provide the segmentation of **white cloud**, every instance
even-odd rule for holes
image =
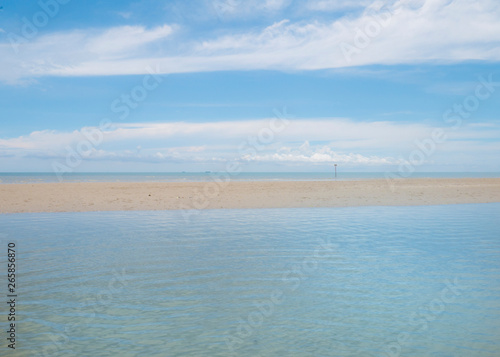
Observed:
[[[86,43],[86,48],[88,52],[102,56],[122,54],[128,54],[132,55],[143,46],[167,37],[172,33],[172,27],[165,25],[147,31],[144,27],[138,26],[124,26],[110,29],[96,36],[89,39]]]
[[[272,154],[254,155],[245,155],[241,158],[245,161],[253,162],[276,163],[288,163],[319,164],[330,164],[332,163],[358,165],[385,165],[396,164],[400,161],[392,157],[382,157],[374,155],[368,156],[352,153],[340,153],[333,150],[330,146],[326,145],[320,146],[314,149],[310,148],[309,144],[307,141],[295,150],[288,148],[284,151],[283,148]],[[308,148],[304,151],[304,144]]]
[[[142,57],[142,53],[148,53],[147,47],[161,40],[165,40],[173,33],[174,27],[165,25],[150,29],[140,26],[123,26],[110,28],[103,30],[76,30],[65,32],[53,33],[38,37],[32,42],[26,42],[16,39],[13,46],[7,43],[0,44],[0,80],[8,82],[15,82],[24,79],[34,78],[60,71],[70,71],[77,68],[84,63],[96,63],[99,68],[103,70],[102,74],[106,74],[106,68],[116,66],[122,59],[132,59],[138,56]],[[121,67],[122,71],[129,74],[130,69]],[[98,74],[95,69],[85,74]],[[138,73],[142,73],[146,70],[142,67]]]
[[[310,0],[306,2],[305,7],[306,9],[316,11],[338,11],[347,9],[360,8],[364,7],[368,5],[374,1],[372,0],[363,0],[359,1],[351,0]]]
[[[130,12],[117,12],[118,15],[125,19],[130,19],[132,15],[132,13]]]
[[[289,0],[265,0],[263,5],[263,8],[274,11],[281,10],[289,5],[291,1]]]
[[[216,1],[210,0],[207,3],[207,7],[214,10],[219,18],[223,20],[228,19],[246,17],[264,16],[274,14],[290,5],[293,0],[214,0]]]
[[[105,160],[147,162],[163,162],[167,161],[208,163],[236,160],[251,163],[262,163],[286,165],[316,165],[334,162],[357,166],[375,165],[383,166],[396,164],[418,148],[415,142],[429,139],[435,127],[421,124],[408,124],[389,122],[357,122],[342,118],[327,119],[292,120],[283,131],[275,134],[271,141],[265,145],[257,139],[264,128],[270,128],[270,120],[257,120],[197,123],[176,122],[172,123],[138,123],[118,124],[104,132],[104,141],[92,147],[85,157],[89,160]],[[445,143],[436,148],[436,156],[446,163],[465,164],[464,157],[472,165],[479,161],[491,164],[499,161],[495,154],[500,148],[500,125],[496,123],[475,123],[471,125],[466,124],[456,132],[444,127],[448,137]],[[97,128],[84,128],[70,132],[59,132],[50,130],[38,131],[21,137],[0,139],[0,157],[14,156],[21,160],[31,157],[65,160],[69,147],[76,151],[85,140],[84,131],[91,131]],[[247,148],[261,147],[248,152]],[[435,159],[433,154],[428,161]]]
[[[500,61],[500,3],[496,0],[482,0],[473,2],[466,0],[399,0],[392,5],[381,7],[381,2],[372,2],[361,11],[330,22],[311,20],[300,22],[292,22],[282,18],[276,19],[275,23],[263,28],[232,31],[220,35],[220,31],[202,34],[203,38],[181,38],[171,39],[172,27],[165,25],[150,30],[137,25],[106,29],[100,32],[82,30],[41,36],[19,47],[20,53],[15,55],[7,42],[0,46],[0,80],[9,81],[46,75],[70,76],[137,74],[145,73],[148,66],[160,66],[163,73],[177,73],[206,71],[263,69],[286,70],[310,70],[380,64],[401,64],[431,62],[456,62],[470,60]],[[261,3],[270,8],[286,7],[287,2],[281,1]],[[325,6],[326,2],[315,2],[316,6]],[[240,7],[233,11],[243,11]]]
[[[408,143],[419,137],[425,137],[429,135],[431,128],[420,124],[400,124],[386,121],[372,122],[356,122],[343,118],[332,118],[328,119],[294,120],[279,136],[279,140],[294,142],[312,141],[333,142],[341,149],[370,149],[404,148]],[[257,135],[261,129],[269,127],[270,119],[264,120],[254,120],[196,123],[177,122],[173,123],[141,123],[117,124],[115,129],[107,134],[106,138],[108,142],[127,140],[159,140],[171,138],[185,142],[194,142],[202,143],[206,141],[214,142],[232,140],[238,143],[251,134]]]
[[[64,147],[84,138],[80,131],[66,132],[60,132],[53,130],[44,130],[40,131],[35,131],[26,136],[21,136],[16,138],[4,139],[0,139],[0,149],[6,150],[9,149],[18,149],[22,151],[43,151],[48,152],[54,150],[59,150]]]

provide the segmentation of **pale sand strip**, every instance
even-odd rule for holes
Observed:
[[[242,181],[233,181],[220,188],[220,192],[215,197],[209,198],[216,186],[215,182],[161,183],[56,183],[34,184],[0,184],[0,213],[82,211],[155,210],[214,208],[268,208],[291,207],[314,207],[422,205],[474,203],[500,202],[500,178],[491,178],[487,179],[398,179],[392,192],[387,180],[277,182],[263,181],[246,182]],[[203,194],[205,189],[209,197]]]

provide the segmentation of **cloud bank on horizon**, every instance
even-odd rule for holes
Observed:
[[[281,130],[272,130],[274,118],[262,120],[192,123],[111,123],[104,129],[100,127],[87,127],[69,132],[46,130],[33,132],[26,136],[0,140],[1,154],[4,160],[20,158],[50,160],[55,171],[72,172],[84,160],[101,162],[119,161],[131,164],[163,164],[172,167],[183,168],[198,164],[222,164],[228,162],[266,164],[277,164],[279,168],[288,167],[302,170],[304,165],[314,165],[324,168],[336,163],[352,169],[361,166],[368,170],[381,167],[394,169],[406,163],[416,166],[436,164],[447,169],[451,161],[474,160],[473,168],[488,167],[497,162],[500,149],[500,124],[482,123],[468,124],[458,130],[454,127],[435,127],[413,123],[400,124],[388,122],[365,122],[357,123],[345,118],[333,118],[318,120],[288,120],[275,126]],[[438,139],[433,139],[436,129],[443,133]],[[394,154],[405,152],[410,153],[408,157]]]
[[[196,169],[199,164],[216,166],[227,160],[236,160],[260,167],[279,169],[285,167],[326,167],[335,161],[356,168],[380,170],[411,159],[411,153],[437,129],[445,131],[445,139],[435,145],[440,149],[425,157],[420,166],[434,170],[471,167],[475,170],[499,171],[500,136],[498,110],[498,75],[493,68],[500,60],[500,3],[495,0],[414,0],[376,1],[314,0],[303,2],[288,0],[227,0],[183,2],[177,1],[145,1],[143,6],[129,2],[98,9],[107,16],[92,18],[76,14],[80,5],[60,0],[42,0],[33,6],[22,5],[0,29],[0,91],[27,95],[27,108],[6,104],[8,117],[3,118],[0,133],[0,158],[4,170],[46,170],[54,160],[62,160],[84,139],[83,130],[97,127],[96,116],[67,125],[78,115],[65,109],[65,119],[53,119],[50,127],[41,128],[34,116],[41,112],[50,113],[55,107],[36,103],[43,100],[46,90],[62,99],[59,107],[71,106],[66,91],[87,85],[99,92],[99,78],[108,78],[110,83],[117,83],[128,75],[145,76],[139,89],[122,88],[130,97],[119,97],[123,114],[148,105],[148,93],[172,77],[164,75],[193,76],[204,82],[203,73],[217,73],[209,79],[217,84],[218,75],[234,77],[233,86],[243,73],[285,73],[287,78],[300,78],[294,86],[306,85],[315,76],[327,76],[333,86],[341,75],[350,74],[353,85],[337,95],[340,103],[359,99],[360,105],[373,106],[374,117],[359,116],[355,107],[341,113],[323,102],[320,116],[304,114],[292,119],[284,130],[273,134],[273,141],[256,143],[263,148],[250,155],[238,149],[251,136],[258,135],[268,123],[267,115],[259,114],[231,118],[229,114],[222,120],[199,111],[195,120],[180,110],[162,119],[169,109],[164,102],[174,106],[188,101],[198,89],[150,103],[150,113],[114,122],[112,127],[103,132],[104,141],[86,151],[83,159],[96,165],[81,166],[91,171],[111,162],[125,170],[164,168]],[[422,98],[413,93],[420,88],[419,65],[433,77],[425,83],[425,92],[445,89],[447,97]],[[415,95],[415,102],[433,109],[419,115],[414,109],[400,108],[397,91],[410,98]],[[476,80],[456,74],[452,82],[446,77],[447,69],[463,63]],[[282,101],[279,93],[289,91],[288,84],[273,84],[272,102],[292,106]],[[395,97],[383,111],[372,98],[384,94]],[[254,98],[254,105],[269,106],[268,98],[258,98],[258,85],[248,90]],[[389,90],[385,84],[387,73],[397,82],[405,84],[405,89]],[[364,92],[355,88],[366,84],[359,77],[376,78],[374,87]],[[224,93],[203,93],[213,101],[201,106],[218,105]],[[402,113],[390,118],[382,118],[383,112]],[[311,98],[303,111],[317,104]],[[111,101],[114,114],[121,107]],[[453,91],[463,87],[458,97]],[[99,5],[91,1],[86,6]]]

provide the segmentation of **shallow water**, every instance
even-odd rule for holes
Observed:
[[[201,173],[191,172],[174,173],[170,172],[164,173],[66,173],[59,177],[54,173],[0,173],[0,184],[24,184],[66,182],[201,182],[221,180],[225,181],[229,178],[235,181],[310,181],[333,180],[335,176],[332,168],[332,172],[244,172],[230,175],[224,172],[205,172]],[[386,175],[392,174],[392,178],[470,178],[500,178],[500,172],[417,172],[407,176],[396,171],[392,172],[344,172],[339,171],[336,180],[386,179]]]
[[[186,223],[178,211],[18,214],[0,216],[1,266],[6,267],[7,242],[15,242],[17,251],[17,348],[13,356],[383,356],[499,356],[500,350],[500,203],[445,206],[235,210],[206,210]],[[6,351],[6,331],[2,337],[2,352]],[[6,312],[0,318],[3,332],[6,323]],[[6,277],[3,273],[2,292],[6,293]]]

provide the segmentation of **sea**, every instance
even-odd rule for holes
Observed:
[[[0,311],[0,356],[122,356],[235,356],[254,357],[295,356],[385,357],[406,356],[500,356],[500,203],[431,206],[207,210],[186,222],[178,211],[51,213],[0,214],[0,290],[3,302]],[[8,291],[7,263],[15,258],[15,290]],[[15,322],[8,321],[13,298]]]
[[[249,181],[316,181],[337,179],[338,180],[355,180],[395,178],[500,178],[500,172],[416,172],[412,173],[384,172],[338,172],[336,176],[334,172],[248,172],[234,173],[205,171],[207,172],[187,172],[141,173],[120,172],[116,173],[66,173],[58,175],[52,172],[42,173],[0,173],[0,184],[25,183],[29,184],[40,183],[69,182],[198,182],[218,180]]]

